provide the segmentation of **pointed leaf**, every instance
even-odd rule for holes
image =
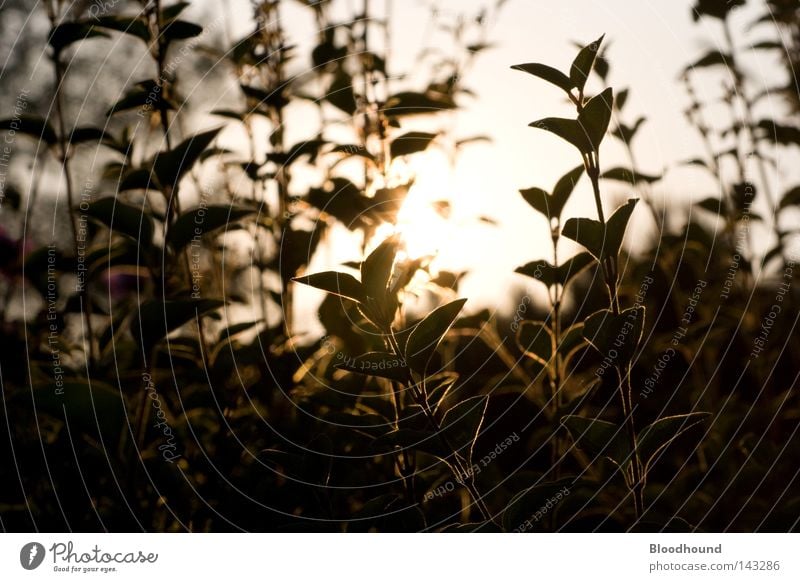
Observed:
[[[108,37],[108,35],[101,31],[96,29],[91,23],[83,21],[75,21],[73,22],[65,22],[52,28],[48,37],[48,42],[53,48],[56,53],[58,53],[68,46],[78,41],[94,37]]]
[[[582,94],[588,78],[594,66],[595,61],[605,35],[602,35],[599,39],[587,45],[581,49],[571,65],[570,72],[570,80],[573,86]]]
[[[387,288],[391,278],[395,260],[400,244],[398,238],[390,237],[381,243],[361,264],[361,277],[362,285],[366,297],[381,301],[387,294]]]
[[[152,220],[142,207],[136,207],[120,202],[114,197],[106,197],[93,202],[83,209],[84,213],[104,225],[113,233],[120,233],[130,238],[145,247],[151,246],[154,230]]]
[[[529,126],[551,132],[578,148],[581,153],[586,154],[592,151],[593,146],[584,129],[577,120],[562,118],[548,117],[531,123]]]
[[[589,100],[580,113],[578,119],[578,123],[585,133],[594,151],[598,151],[608,129],[611,120],[613,109],[613,88],[607,88],[603,92]]]
[[[562,234],[584,246],[594,257],[600,261],[605,257],[610,256],[616,257],[620,250],[628,222],[638,200],[630,199],[627,203],[617,209],[604,226],[598,221],[586,218],[572,218],[567,221],[563,229]]]
[[[0,120],[0,131],[7,130],[12,130],[18,133],[28,135],[44,142],[49,145],[53,145],[58,142],[58,138],[54,130],[48,121],[41,117],[25,115],[21,115],[14,119],[11,118]]]
[[[546,366],[551,361],[555,351],[555,339],[551,330],[544,322],[534,321],[522,321],[516,335],[517,344],[526,356]]]
[[[606,171],[600,176],[601,178],[625,182],[635,185],[641,182],[651,184],[660,180],[661,178],[657,176],[653,176],[634,172],[628,168],[617,167]]]
[[[291,279],[296,282],[320,289],[329,293],[343,297],[359,303],[365,300],[364,291],[362,285],[356,278],[348,274],[330,271],[299,277]]]
[[[612,311],[606,309],[598,311],[591,315],[584,321],[583,336],[599,354],[613,366],[624,366],[633,358],[642,336],[645,316],[645,307],[632,307],[623,311],[618,315],[614,315]]]
[[[561,418],[561,423],[567,428],[578,447],[585,451],[594,460],[603,457],[609,458],[617,465],[621,467],[626,463],[630,456],[630,450],[625,429],[609,422],[597,419],[591,419],[574,415],[569,415]]]
[[[404,134],[398,137],[391,142],[390,149],[390,153],[392,158],[408,155],[423,151],[428,148],[431,143],[437,136],[437,134],[416,131],[412,131]]]
[[[556,69],[547,65],[539,63],[528,63],[511,66],[512,69],[522,71],[528,73],[544,80],[560,88],[568,94],[570,94],[573,87],[573,83],[567,75]]]
[[[464,400],[451,408],[445,414],[441,426],[449,443],[459,455],[466,459],[471,466],[472,453],[475,441],[480,432],[488,404],[488,396],[475,396]]]
[[[406,360],[411,369],[421,374],[426,372],[430,361],[440,342],[457,318],[467,300],[460,299],[439,307],[426,316],[413,330],[409,336],[405,350]]]
[[[687,430],[699,424],[709,417],[711,413],[699,412],[661,418],[643,429],[640,433],[638,439],[638,452],[646,471],[653,462],[657,461],[660,452]]]
[[[370,352],[359,356],[346,358],[344,362],[336,363],[335,368],[364,375],[376,376],[403,383],[407,382],[409,372],[403,359],[394,354],[386,352]]]
[[[180,250],[194,241],[207,234],[236,222],[247,216],[255,214],[256,210],[252,208],[238,207],[227,205],[206,205],[187,211],[180,215],[168,231],[167,242],[176,250]]]
[[[173,149],[158,155],[155,160],[153,166],[154,172],[162,186],[175,189],[183,176],[192,169],[194,165],[200,158],[202,153],[215,139],[221,128],[216,128],[195,135],[184,140]]]
[[[183,325],[203,315],[213,311],[225,305],[225,301],[208,299],[170,300],[155,299],[146,301],[139,306],[138,318],[134,317],[131,323],[131,330],[135,339],[140,342],[144,353],[149,355],[150,349],[159,341]]]

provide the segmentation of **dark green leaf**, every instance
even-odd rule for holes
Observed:
[[[600,261],[607,256],[617,256],[621,247],[627,224],[638,200],[630,199],[626,204],[618,208],[609,219],[605,226],[598,221],[586,218],[571,218],[565,224],[562,234],[584,246],[594,257]]]
[[[555,352],[555,339],[549,327],[543,322],[527,321],[523,321],[518,330],[516,336],[517,345],[522,350],[525,355],[545,366],[549,364]]]
[[[301,277],[294,278],[293,281],[313,287],[357,302],[361,302],[365,300],[364,290],[361,283],[357,279],[351,275],[332,271],[328,271]]]
[[[167,241],[175,250],[179,250],[208,233],[224,227],[256,212],[254,208],[237,207],[226,205],[208,205],[189,210],[180,215],[175,222],[169,229]]]
[[[88,216],[96,220],[107,227],[113,233],[120,233],[132,239],[144,247],[150,246],[152,242],[154,231],[152,220],[143,208],[131,206],[119,201],[114,197],[104,197],[90,204],[83,211]]]
[[[424,374],[435,351],[444,336],[455,321],[467,300],[460,299],[439,307],[426,316],[414,329],[409,336],[405,353],[409,367],[420,374]]]
[[[594,66],[595,61],[605,35],[602,35],[599,39],[587,45],[581,49],[571,65],[570,72],[570,80],[573,86],[578,89],[582,96],[587,80]]]
[[[573,83],[567,75],[556,69],[547,65],[538,63],[527,63],[525,64],[515,65],[510,68],[528,73],[544,80],[560,88],[568,94],[570,94],[573,87]]]
[[[402,135],[393,140],[390,145],[390,153],[392,158],[408,155],[423,151],[428,148],[431,143],[437,136],[437,134],[416,131],[412,131]]]

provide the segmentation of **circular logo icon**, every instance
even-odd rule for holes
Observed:
[[[45,557],[45,549],[42,544],[35,542],[30,542],[23,546],[20,552],[20,562],[23,568],[27,570],[33,570],[40,566]]]

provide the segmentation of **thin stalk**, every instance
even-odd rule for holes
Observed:
[[[470,468],[466,467],[460,456],[442,430],[441,425],[431,409],[424,392],[420,389],[414,379],[409,369],[407,373],[406,383],[410,393],[416,404],[420,406],[429,424],[447,451],[451,453],[455,470],[450,466],[456,481],[466,488],[485,522],[491,520],[491,513],[472,480]],[[391,328],[385,333],[395,357],[402,358],[402,352]]]
[[[630,363],[622,366],[617,363],[615,368],[619,377],[618,386],[627,435],[632,454],[630,469],[630,489],[633,494],[635,511],[637,519],[642,515],[644,506],[643,497],[644,480],[642,467],[637,448],[637,435],[633,416],[632,393],[632,387],[630,381]],[[620,315],[620,310],[617,286],[618,282],[618,268],[616,256],[612,255],[605,258],[602,264],[605,281],[608,288],[612,313],[616,316]],[[599,185],[599,152],[584,157],[584,163],[592,184],[599,219],[604,228],[606,224]]]
[[[68,202],[69,221],[73,237],[74,250],[76,261],[80,252],[78,225],[78,219],[76,212],[74,190],[72,184],[70,166],[70,147],[67,134],[63,104],[63,86],[65,74],[59,53],[55,53],[53,57],[55,80],[54,96],[59,134],[60,161],[64,172]],[[89,367],[94,367],[96,360],[95,342],[91,319],[92,315],[91,300],[88,293],[88,282],[84,282],[80,287],[79,293],[81,300],[85,329],[85,339],[88,343],[88,354],[87,363]],[[55,26],[55,19],[52,24]]]

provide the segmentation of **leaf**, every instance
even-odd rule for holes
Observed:
[[[630,199],[627,203],[618,208],[608,220],[605,226],[598,221],[586,218],[571,218],[565,224],[562,234],[584,246],[598,261],[602,261],[605,257],[611,256],[616,257],[621,247],[627,225],[638,199]]]
[[[571,65],[570,72],[570,80],[572,84],[582,95],[588,78],[594,66],[595,60],[605,35],[602,35],[599,39],[587,45],[581,49]]]
[[[152,220],[142,207],[136,207],[120,202],[114,197],[104,197],[90,204],[82,210],[86,215],[96,220],[107,227],[113,233],[120,233],[130,238],[144,247],[149,247],[152,243],[154,231]]]
[[[633,125],[629,126],[621,122],[617,122],[617,126],[611,133],[612,135],[626,144],[631,144],[642,124],[646,121],[646,117],[639,117]],[[616,101],[620,100],[618,96],[615,100]]]
[[[194,240],[237,221],[245,217],[257,213],[253,208],[238,207],[227,205],[206,205],[187,211],[180,215],[170,227],[167,236],[167,242],[176,250],[182,249]]]
[[[223,306],[225,302],[221,300],[206,299],[170,300],[154,299],[146,301],[139,306],[138,318],[134,317],[131,323],[133,337],[140,343],[145,354],[149,355],[150,350],[162,339],[183,325]]]
[[[709,417],[711,413],[699,412],[661,418],[646,427],[639,434],[637,448],[646,473],[653,462],[657,461],[656,456],[672,442],[689,429],[699,424]]]
[[[795,206],[800,205],[800,185],[792,188],[787,191],[781,196],[779,208],[783,209],[790,206]]]
[[[66,47],[76,42],[86,39],[96,37],[109,37],[106,33],[96,29],[92,24],[84,21],[76,21],[74,22],[65,22],[52,28],[48,36],[48,42],[53,48],[56,54],[60,53]]]
[[[128,34],[138,38],[147,44],[151,42],[151,34],[147,22],[142,18],[136,17],[114,16],[103,16],[105,17],[94,18],[95,26],[106,28]],[[91,16],[92,7],[90,7],[89,12]]]
[[[357,105],[352,84],[352,78],[346,73],[340,70],[334,78],[326,94],[325,99],[334,106],[349,115],[353,115],[357,109]]]
[[[566,204],[573,192],[585,169],[583,163],[567,173],[558,180],[552,192],[553,207],[558,210],[557,216],[560,216],[561,211]]]
[[[696,206],[704,210],[723,216],[727,213],[727,205],[725,200],[717,198],[708,197],[696,203]]]
[[[157,111],[161,108],[168,110],[175,110],[174,105],[164,98],[163,92],[154,80],[146,80],[136,84],[131,88],[113,105],[106,111],[106,116],[110,116],[122,112],[139,108],[141,112],[151,111]]]
[[[243,322],[231,325],[220,331],[218,342],[220,343],[248,330],[259,325],[264,320],[260,319],[253,321]]]
[[[54,130],[50,124],[46,119],[35,116],[23,115],[13,119],[4,119],[0,121],[0,130],[13,131],[33,137],[43,141],[49,145],[53,145],[58,142],[58,138]]]
[[[612,117],[614,96],[613,98],[613,88],[607,88],[601,94],[597,95],[588,101],[581,111],[578,117],[578,123],[583,129],[592,147],[593,151],[598,151],[601,143],[605,136]]]
[[[606,309],[595,312],[584,321],[583,336],[599,354],[613,366],[620,367],[625,365],[633,358],[642,336],[645,316],[645,307],[632,307],[623,311],[618,315],[614,315],[612,311]]]
[[[569,282],[586,268],[594,263],[595,259],[588,253],[582,252],[567,260],[557,267],[545,260],[540,260],[534,261],[516,269],[515,272],[532,278],[540,281],[548,287],[552,287],[556,285],[566,286]]]
[[[196,24],[181,20],[171,20],[162,30],[162,35],[167,43],[179,40],[183,40],[200,36],[203,32],[203,28]]]
[[[371,352],[355,357],[345,357],[345,361],[336,364],[335,368],[344,370],[355,373],[379,377],[403,383],[407,383],[409,376],[409,371],[403,359],[394,354],[386,352]]]
[[[441,424],[442,429],[449,443],[453,447],[455,452],[464,458],[471,466],[472,453],[475,441],[480,432],[488,404],[488,396],[475,396],[466,399],[449,409],[445,414]]]
[[[395,260],[400,244],[399,240],[393,236],[382,242],[362,263],[360,268],[362,285],[366,297],[379,301],[383,300],[387,294],[387,289],[391,278]]]
[[[609,458],[617,465],[621,467],[627,462],[630,456],[630,450],[625,429],[609,422],[597,419],[591,419],[575,415],[569,415],[562,418],[561,422],[567,429],[578,447],[585,451],[594,460],[603,457]]]
[[[329,293],[343,297],[359,303],[365,300],[364,290],[361,283],[356,278],[349,274],[332,271],[328,271],[315,274],[293,278],[292,281],[320,289]]]
[[[393,140],[390,145],[390,153],[392,158],[409,155],[423,151],[428,148],[431,143],[437,136],[437,134],[416,131],[412,131],[402,135]]]
[[[162,21],[167,22],[172,20],[178,16],[182,11],[190,5],[190,2],[186,1],[181,1],[166,7],[161,10],[161,15]]]
[[[79,379],[65,379],[61,385],[54,383],[33,386],[32,396],[37,413],[44,412],[68,423],[70,432],[76,438],[76,433],[83,432],[95,439],[101,438],[109,444],[116,443],[120,435],[122,428],[126,426],[125,401],[120,391],[94,379],[90,382]],[[98,436],[98,426],[101,434]]]
[[[550,363],[555,352],[555,339],[551,330],[544,322],[534,321],[523,321],[517,331],[516,338],[517,344],[526,356],[546,366]]]
[[[717,65],[729,66],[728,65],[731,61],[731,55],[715,49],[709,52],[699,59],[685,68],[686,72],[696,69],[709,67]]]
[[[408,365],[411,369],[421,374],[425,374],[431,359],[442,339],[455,321],[467,300],[460,299],[439,307],[426,316],[413,330],[409,336],[405,349],[405,354]]]
[[[432,91],[428,91],[424,93],[412,92],[403,92],[392,95],[388,98],[383,112],[386,116],[393,117],[398,117],[430,114],[453,109],[457,107],[452,98],[448,95]]]
[[[567,75],[556,69],[547,65],[539,63],[527,63],[512,66],[512,70],[517,70],[525,72],[542,79],[560,88],[568,94],[570,94],[573,87],[573,83]]]
[[[533,188],[521,189],[520,193],[525,201],[533,208],[543,215],[548,218],[559,216],[551,207],[551,202],[549,193],[540,188],[534,187]]]
[[[331,150],[331,153],[343,153],[347,156],[357,156],[365,158],[373,162],[376,161],[375,157],[362,145],[349,144],[347,145],[338,145]]]
[[[653,176],[645,174],[637,173],[629,169],[620,167],[616,167],[606,171],[600,177],[604,179],[614,180],[629,183],[633,185],[643,182],[650,184],[654,183],[660,180],[661,178],[657,176]]]
[[[562,118],[548,117],[536,121],[529,124],[529,126],[551,132],[578,148],[581,153],[586,154],[591,153],[593,147],[591,142],[588,138],[587,133],[577,120]]]
[[[217,128],[196,134],[186,139],[169,151],[158,154],[153,164],[154,171],[162,187],[168,187],[174,190],[184,175],[191,170],[194,165],[199,159],[204,151],[214,140],[222,128]]]

